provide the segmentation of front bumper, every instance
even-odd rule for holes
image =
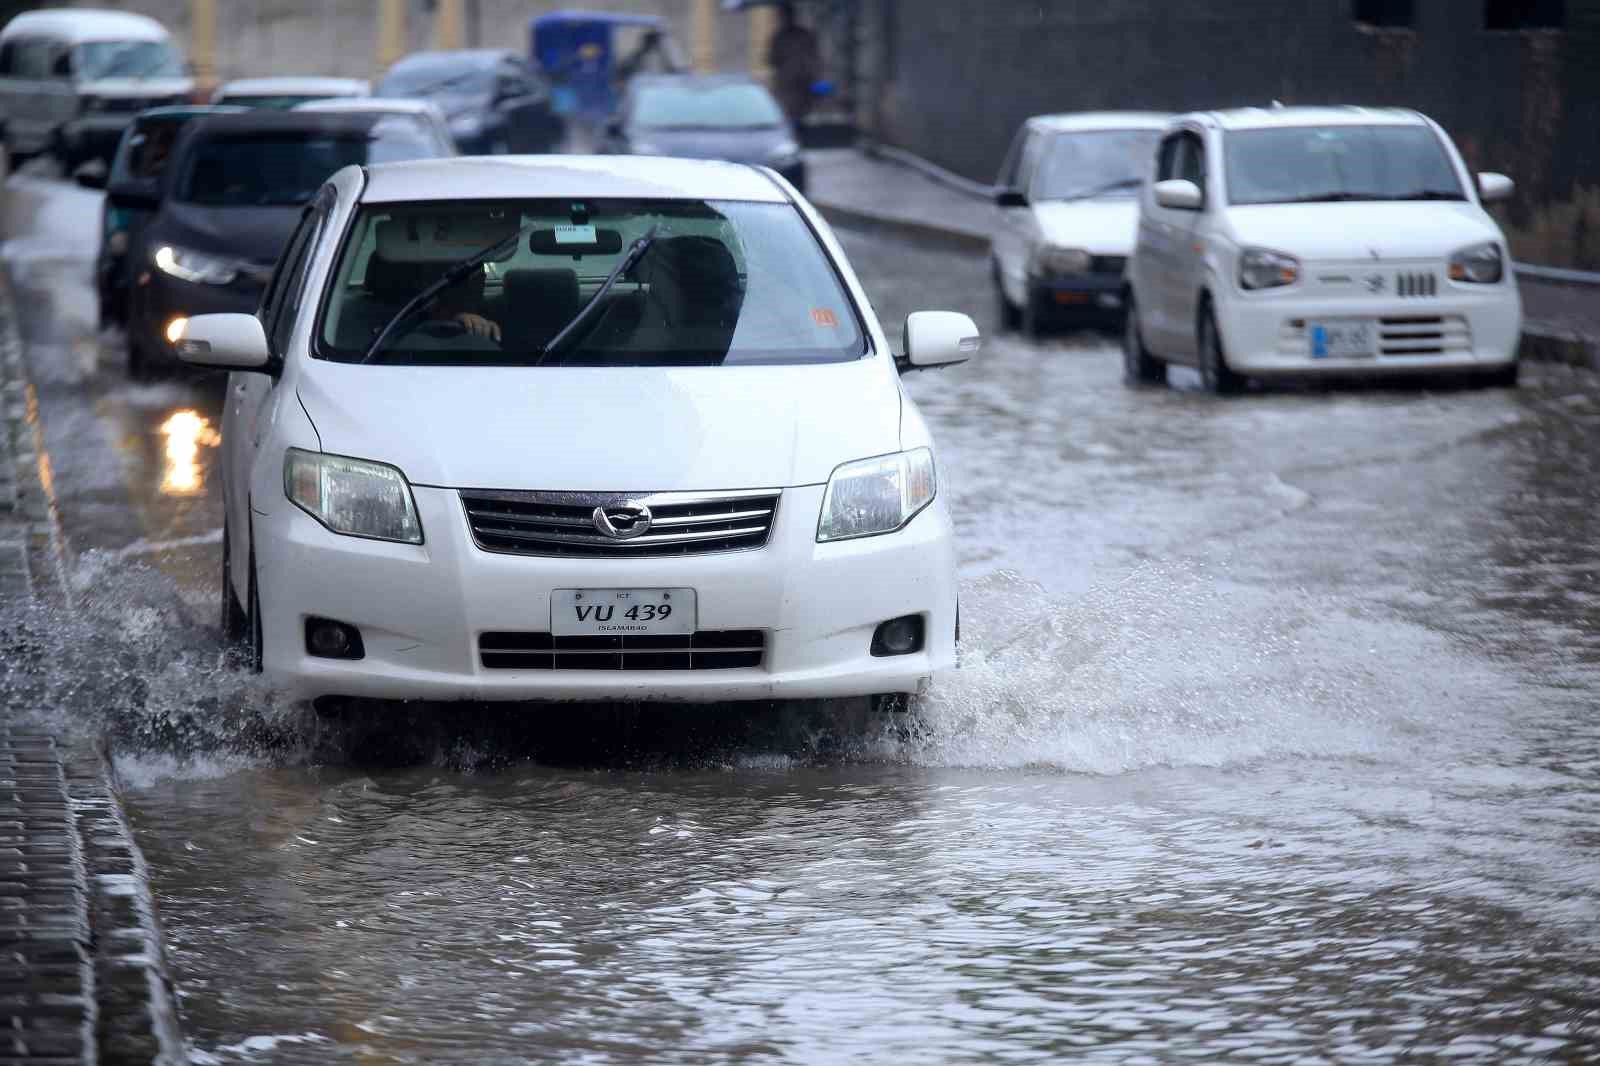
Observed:
[[[921,691],[936,671],[953,666],[956,611],[955,559],[948,513],[938,500],[897,534],[821,545],[814,540],[823,487],[785,489],[767,547],[751,551],[644,559],[547,558],[494,554],[475,547],[456,490],[413,488],[426,542],[417,547],[338,536],[280,497],[253,517],[267,680],[294,700],[333,696],[385,699],[492,701],[671,701],[708,702],[841,697]],[[478,636],[491,631],[549,632],[551,591],[556,589],[689,587],[697,590],[699,630],[762,630],[767,643],[760,667],[671,671],[525,670],[484,668],[479,659]],[[310,615],[334,619],[360,628],[366,656],[354,662],[307,655],[303,630]],[[909,655],[878,659],[869,653],[873,631],[883,621],[912,613],[924,617],[924,650]]]
[[[1520,295],[1514,282],[1482,287],[1446,283],[1436,296],[1419,298],[1379,297],[1356,299],[1305,294],[1294,291],[1235,294],[1218,302],[1218,323],[1229,367],[1238,373],[1260,377],[1403,375],[1447,371],[1495,371],[1517,359],[1522,319]],[[1309,325],[1318,321],[1364,319],[1376,323],[1379,351],[1371,358],[1316,357]]]
[[[1029,280],[1029,294],[1036,311],[1065,313],[1084,312],[1117,313],[1123,309],[1123,278],[1121,274],[1099,273],[1090,274],[1036,278]]]

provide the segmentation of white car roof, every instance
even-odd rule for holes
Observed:
[[[779,203],[787,202],[787,196],[765,173],[746,165],[715,161],[628,156],[504,156],[448,158],[371,166],[362,202],[373,203],[460,199],[504,199],[558,197],[593,198],[734,200]]]
[[[1226,130],[1351,125],[1426,125],[1426,120],[1417,112],[1404,109],[1349,106],[1345,107],[1254,107],[1195,113],[1181,118],[1207,121]]]
[[[170,39],[170,35],[160,23],[146,16],[126,12],[98,9],[47,9],[19,14],[10,21],[0,33],[0,39],[22,36],[48,36],[64,40],[69,44],[113,40],[139,40],[162,41]]]
[[[432,101],[414,99],[370,97],[331,97],[297,104],[292,110],[322,112],[384,114],[443,115],[442,110]]]
[[[365,96],[370,94],[370,82],[358,79],[319,77],[264,77],[234,80],[222,84],[214,94],[218,98],[241,95],[289,95],[319,93],[342,96]]]
[[[1140,129],[1162,130],[1169,124],[1173,117],[1169,112],[1106,112],[1067,113],[1033,116],[1026,121],[1031,128],[1054,132],[1103,131],[1107,130]]]

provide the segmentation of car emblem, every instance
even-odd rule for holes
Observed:
[[[641,536],[650,529],[653,519],[650,509],[646,506],[595,507],[592,516],[593,524],[598,531],[607,537],[619,540],[628,540]]]
[[[1374,294],[1383,292],[1386,284],[1386,280],[1384,276],[1380,274],[1374,274],[1368,276],[1365,280],[1365,284],[1367,291]]]

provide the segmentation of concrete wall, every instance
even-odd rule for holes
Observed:
[[[1558,31],[1486,32],[1483,0],[1415,0],[1412,29],[1377,31],[1352,20],[1353,0],[992,0],[980,7],[971,0],[861,0],[863,19],[880,40],[873,65],[883,80],[864,115],[884,139],[980,180],[991,180],[1018,122],[1031,113],[1111,108],[1191,109],[1269,103],[1350,103],[1417,107],[1445,124],[1475,166],[1511,173],[1524,192],[1507,216],[1520,253],[1538,261],[1600,268],[1600,0],[1566,0],[1566,29]]]

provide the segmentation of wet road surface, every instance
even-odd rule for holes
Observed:
[[[977,364],[908,379],[934,426],[962,543],[964,662],[903,725],[676,711],[404,715],[343,765],[308,765],[304,720],[221,663],[215,630],[220,514],[210,429],[220,422],[216,382],[127,383],[115,335],[97,336],[87,279],[95,198],[60,186],[15,193],[5,231],[73,564],[78,610],[56,614],[58,653],[13,681],[86,729],[111,728],[174,957],[187,1030],[199,1062],[852,1061],[1565,1059],[1600,1057],[1600,529],[1600,383],[1582,371],[1532,366],[1518,392],[1433,387],[1276,390],[1218,403],[1177,372],[1175,390],[1125,391],[1110,338],[1077,330],[1037,344],[995,336]],[[919,306],[970,309],[993,334],[984,261],[849,233],[843,239],[889,328]]]

